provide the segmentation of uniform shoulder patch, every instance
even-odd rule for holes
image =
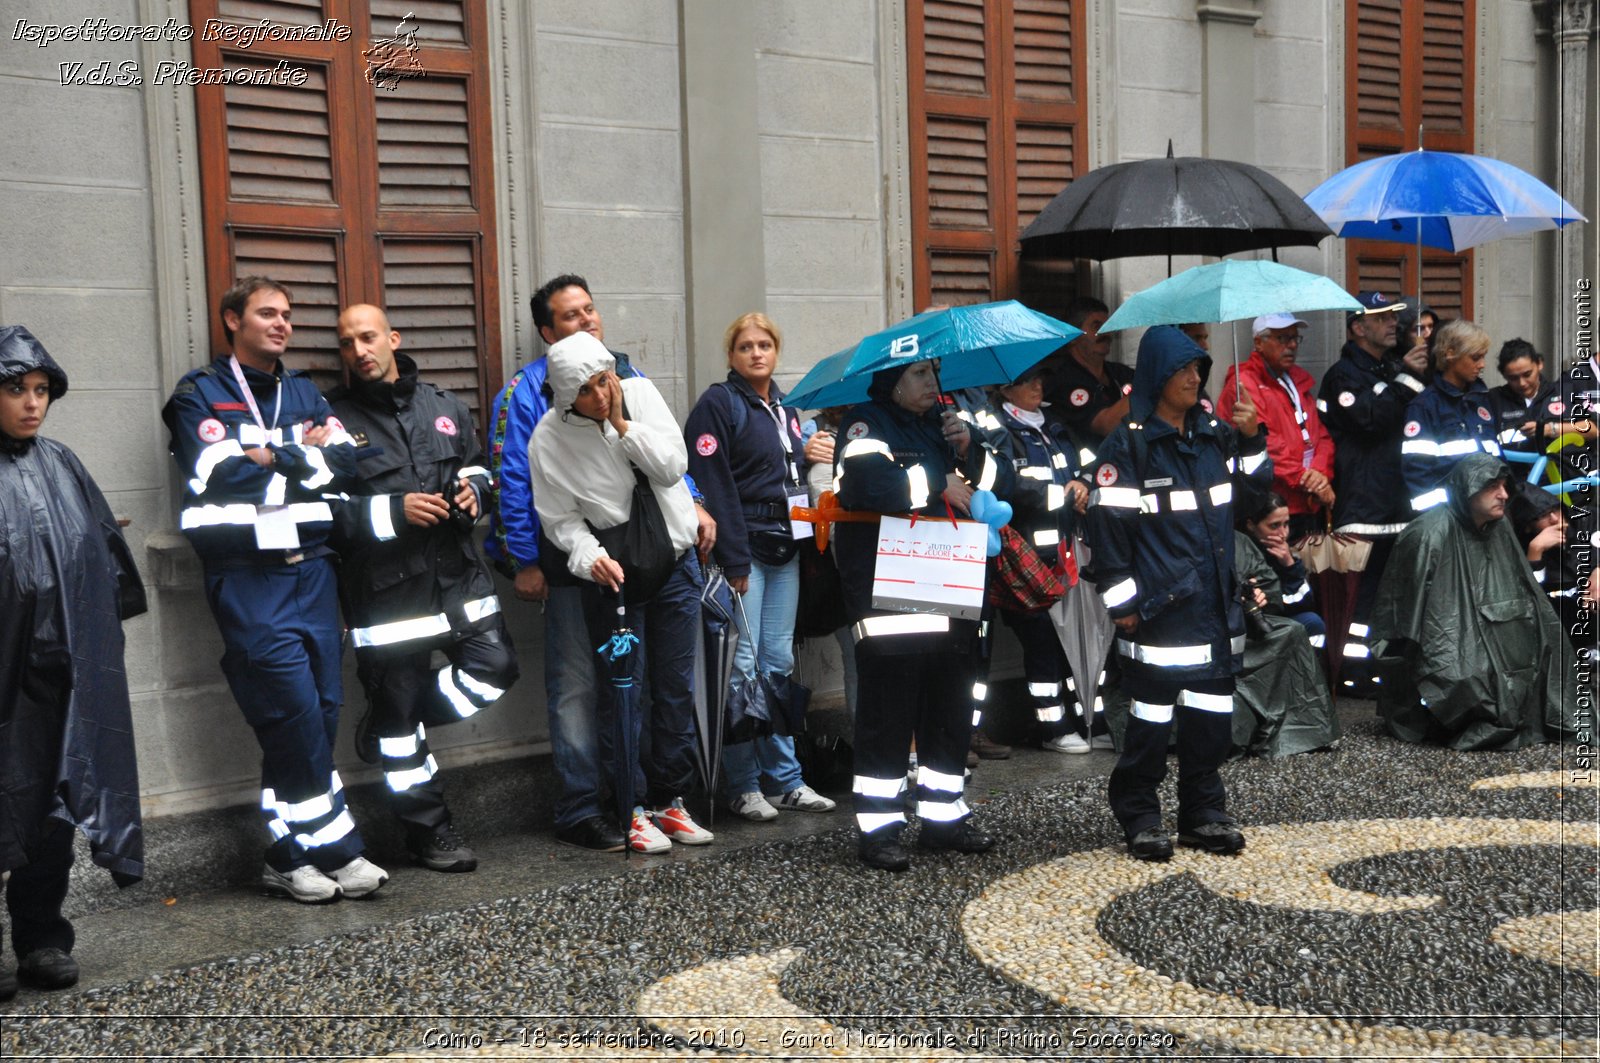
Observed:
[[[213,418],[205,418],[197,427],[197,435],[199,439],[208,444],[219,442],[227,436],[227,429],[220,420]]]
[[[1565,403],[1558,399],[1549,401],[1547,408],[1550,414],[1559,416],[1565,412]]]
[[[870,429],[866,422],[858,421],[850,426],[845,434],[845,438],[849,440],[859,439],[868,435]]]
[[[1482,419],[1487,421],[1491,419],[1491,415],[1488,409],[1483,406],[1479,406],[1477,409],[1478,416]]]
[[[1117,483],[1119,476],[1118,470],[1114,465],[1107,463],[1100,466],[1095,475],[1096,483],[1103,487],[1108,487]]]
[[[1341,407],[1348,407],[1353,406],[1356,400],[1355,394],[1350,391],[1344,391],[1339,394],[1337,401]]]
[[[712,456],[717,452],[719,444],[717,439],[713,434],[703,433],[695,440],[695,449],[697,453],[704,457]]]
[[[1413,420],[1406,423],[1403,430],[1405,436],[1410,437],[1415,437],[1421,432],[1421,424],[1417,421]]]
[[[345,427],[339,419],[335,416],[330,416],[325,423],[326,427],[335,432],[341,432],[345,431]]]
[[[1207,398],[1201,398],[1199,401],[1200,406],[1209,414],[1214,412],[1214,407],[1211,401]]]
[[[434,425],[437,431],[448,436],[455,436],[458,430],[454,420],[447,416],[441,415],[435,419]]]
[[[1072,404],[1079,407],[1087,405],[1090,399],[1090,395],[1087,389],[1081,387],[1073,390],[1070,394],[1069,399]]]

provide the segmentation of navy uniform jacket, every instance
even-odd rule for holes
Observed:
[[[1139,626],[1131,639],[1119,634],[1117,645],[1126,669],[1171,683],[1233,676],[1242,664],[1245,625],[1235,583],[1233,510],[1232,501],[1237,486],[1266,492],[1272,484],[1272,464],[1267,455],[1265,426],[1252,438],[1243,437],[1196,406],[1187,413],[1187,437],[1159,418],[1121,424],[1102,445],[1088,516],[1095,582],[1113,619],[1138,614]],[[1144,438],[1142,468],[1135,434]]]
[[[949,517],[942,495],[948,473],[960,470],[973,486],[1004,496],[1010,493],[1014,477],[1009,462],[1000,460],[974,437],[964,460],[959,460],[943,437],[938,404],[920,417],[888,401],[871,401],[851,408],[842,419],[835,460],[838,503],[847,510]],[[938,652],[955,648],[977,631],[977,622],[926,614],[889,613],[871,608],[878,530],[877,523],[840,523],[833,526],[832,535],[843,586],[847,616],[854,622],[868,622],[857,631],[865,638],[877,635],[870,622],[875,618],[899,619],[917,629],[874,644],[880,653]]]
[[[1403,429],[1402,466],[1410,506],[1417,514],[1446,500],[1445,483],[1451,469],[1463,456],[1481,451],[1499,457],[1500,448],[1496,438],[1496,424],[1487,387],[1479,380],[1473,381],[1464,391],[1448,383],[1442,375],[1436,375],[1428,387],[1409,404]]]
[[[784,393],[773,383],[770,407],[736,371],[730,370],[727,381],[711,385],[702,395],[685,421],[684,434],[688,452],[688,470],[719,530],[712,555],[730,578],[750,574],[752,535],[773,536],[793,554],[788,496],[805,493],[806,464],[797,414],[783,406]],[[786,450],[780,437],[780,430],[789,442]]]
[[[1095,455],[1105,438],[1094,431],[1091,426],[1093,419],[1106,409],[1114,405],[1131,391],[1134,372],[1132,367],[1108,360],[1104,367],[1109,383],[1103,383],[1068,353],[1051,365],[1052,381],[1046,395],[1054,413],[1062,420],[1079,450],[1078,463],[1080,468],[1091,469],[1095,463]]]
[[[1521,430],[1521,426],[1531,421],[1537,424],[1566,420],[1564,413],[1566,406],[1562,399],[1558,381],[1543,381],[1532,400],[1528,402],[1511,390],[1509,385],[1503,385],[1489,390],[1490,410],[1493,415],[1498,440],[1505,450],[1542,451],[1546,441],[1539,434],[1526,438]]]
[[[226,359],[218,359],[183,376],[162,413],[170,435],[169,448],[186,482],[179,524],[204,562],[239,561],[275,565],[292,556],[327,553],[326,541],[334,523],[332,507],[354,483],[355,445],[335,417],[332,438],[320,448],[299,443],[305,428],[325,424],[334,412],[306,374],[279,366],[273,375],[243,365],[242,370],[268,428],[278,427],[271,435],[255,421]],[[298,531],[299,548],[262,550],[257,547],[256,526],[263,507],[285,506]],[[273,467],[260,467],[242,452],[262,445],[271,450],[276,460]]]
[[[1316,406],[1335,443],[1336,497],[1333,515],[1334,531],[1371,535],[1397,534],[1413,516],[1401,468],[1401,447],[1408,403],[1425,388],[1423,382],[1407,372],[1398,356],[1376,360],[1354,343],[1346,343],[1340,359],[1325,372]]]
[[[1006,431],[999,453],[1001,457],[1010,459],[1015,475],[1015,484],[1006,499],[1013,507],[1012,527],[1030,543],[1046,563],[1053,563],[1058,556],[1058,544],[1071,541],[1077,515],[1065,490],[1079,472],[1072,441],[1064,424],[1053,416],[1053,408],[1046,413],[1046,421],[1042,428],[1035,428],[1018,421],[1000,403],[994,415]]]
[[[468,407],[460,398],[419,380],[415,363],[402,353],[395,355],[401,374],[395,383],[359,381],[328,393],[330,404],[355,441],[357,483],[338,513],[342,553],[341,592],[356,648],[394,647],[406,652],[449,644],[475,631],[499,627],[499,605],[487,567],[474,546],[470,520],[452,518],[427,528],[405,522],[404,495],[413,491],[454,497],[457,481],[465,476],[477,495],[481,515],[489,497],[490,480]]]

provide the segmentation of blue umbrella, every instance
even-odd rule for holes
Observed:
[[[1331,279],[1273,262],[1261,260],[1228,260],[1189,269],[1128,298],[1100,328],[1101,333],[1136,327],[1197,322],[1223,322],[1252,318],[1268,313],[1298,313],[1319,310],[1359,310],[1361,305]]]
[[[852,347],[823,359],[791,390],[786,404],[797,409],[865,402],[870,375],[880,370],[933,359],[940,360],[940,383],[944,391],[1009,382],[1081,334],[1081,330],[1026,307],[1014,300],[928,311],[866,337]]]
[[[1335,174],[1304,198],[1309,206],[1342,238],[1421,244],[1455,253],[1509,235],[1554,229],[1584,218],[1572,205],[1539,180],[1508,163],[1476,155],[1420,150],[1367,160]]]
[[[639,702],[639,658],[635,655],[640,641],[629,623],[623,595],[620,590],[616,597],[614,622],[611,633],[597,648],[611,683],[611,717],[614,729],[613,742],[613,783],[618,809],[628,841],[623,850],[626,859],[631,853],[631,827],[636,799],[635,778],[639,757],[639,737],[642,718]]]

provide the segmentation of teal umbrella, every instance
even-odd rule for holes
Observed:
[[[789,393],[785,404],[797,409],[851,404],[866,401],[870,376],[879,370],[937,359],[942,390],[952,390],[1009,382],[1081,334],[1081,330],[1011,300],[955,307],[925,312],[865,338],[853,346],[821,360]]]
[[[1298,313],[1320,310],[1361,310],[1361,305],[1331,279],[1266,260],[1229,260],[1192,268],[1132,296],[1100,327],[1101,333],[1163,324],[1216,323],[1247,319],[1270,313]]]

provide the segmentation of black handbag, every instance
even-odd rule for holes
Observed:
[[[655,597],[670,579],[678,559],[658,500],[648,478],[634,466],[635,485],[632,493],[629,520],[607,529],[590,528],[607,555],[620,564],[624,571],[624,594],[629,607],[644,605]]]

